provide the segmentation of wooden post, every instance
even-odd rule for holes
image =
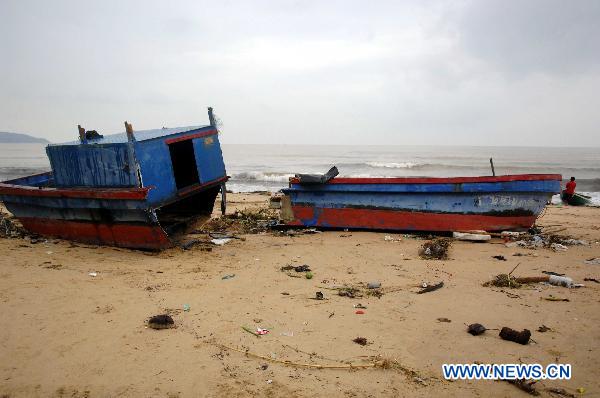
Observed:
[[[85,129],[79,125],[78,126],[79,138],[81,143],[84,144],[85,144],[87,140],[86,141]]]
[[[208,113],[210,126],[215,127],[216,127],[216,122],[213,113],[213,109],[212,107],[208,107]]]
[[[494,167],[493,160],[494,159],[490,158],[490,163],[492,171],[493,176],[496,176]]]
[[[131,124],[126,121],[124,123],[125,125],[127,137],[129,142],[134,142],[135,140],[135,138],[133,134],[133,129]]]

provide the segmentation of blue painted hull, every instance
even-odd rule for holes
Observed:
[[[282,190],[289,199],[289,208],[282,213],[287,215],[286,224],[330,228],[347,228],[422,231],[440,231],[525,229],[530,227],[549,201],[552,195],[559,192],[561,176],[553,175],[526,175],[516,176],[435,179],[431,178],[357,179],[333,179],[328,184],[314,185],[302,185],[292,178],[289,188]]]

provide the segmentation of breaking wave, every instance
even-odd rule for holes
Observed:
[[[243,172],[232,175],[232,180],[245,181],[252,181],[275,182],[285,182],[287,183],[290,177],[294,177],[294,174],[286,173],[270,172],[253,171],[249,172]]]
[[[423,166],[422,164],[410,162],[398,162],[400,163],[392,162],[366,162],[366,165],[373,168],[382,168],[403,169],[407,169],[418,168],[419,166]]]

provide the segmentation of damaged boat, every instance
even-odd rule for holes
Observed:
[[[45,148],[52,168],[50,172],[15,179],[0,183],[0,199],[11,213],[32,233],[88,243],[143,249],[159,250],[171,246],[173,236],[184,229],[198,215],[210,215],[217,196],[221,192],[221,211],[225,211],[225,184],[228,179],[226,172],[212,108],[208,108],[210,125],[135,131],[130,124],[125,121],[126,133],[103,136],[94,131],[87,131],[79,126],[79,141],[60,144],[50,144]]]
[[[442,232],[481,230],[490,231],[515,230],[525,230],[531,227],[553,195],[559,193],[562,176],[551,174],[537,174],[471,177],[431,178],[336,178],[338,169],[332,168],[326,175],[298,175],[289,179],[289,188],[282,190],[283,196],[277,198],[281,220],[284,225],[341,229],[354,229]]]

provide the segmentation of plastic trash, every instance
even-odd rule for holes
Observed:
[[[282,336],[293,337],[294,335],[295,334],[291,331],[287,332],[281,332],[280,335]]]
[[[235,274],[226,274],[228,275],[224,275],[222,278],[222,280],[226,280],[231,279],[235,277]]]
[[[568,287],[568,288],[572,287],[573,283],[573,281],[571,278],[563,276],[551,275],[549,277],[549,283],[553,285],[560,286]]]
[[[256,329],[256,334],[259,335],[265,335],[269,333],[270,331],[267,329],[265,329],[258,327]]]
[[[229,238],[217,238],[215,239],[211,239],[211,243],[215,244],[216,245],[223,245],[227,243],[233,239]]]
[[[453,238],[460,240],[469,241],[487,241],[491,239],[491,236],[487,234],[464,233],[458,232],[453,232]]]
[[[92,277],[95,277],[99,274],[96,272],[91,272],[87,274]]]
[[[557,251],[555,252],[562,251],[567,251],[568,249],[568,247],[564,245],[557,243],[552,243],[550,246],[552,250]]]
[[[377,289],[381,287],[381,282],[370,282],[367,284],[367,288],[370,289]]]
[[[188,312],[190,311],[190,305],[188,304],[184,304],[183,307],[183,311]]]

